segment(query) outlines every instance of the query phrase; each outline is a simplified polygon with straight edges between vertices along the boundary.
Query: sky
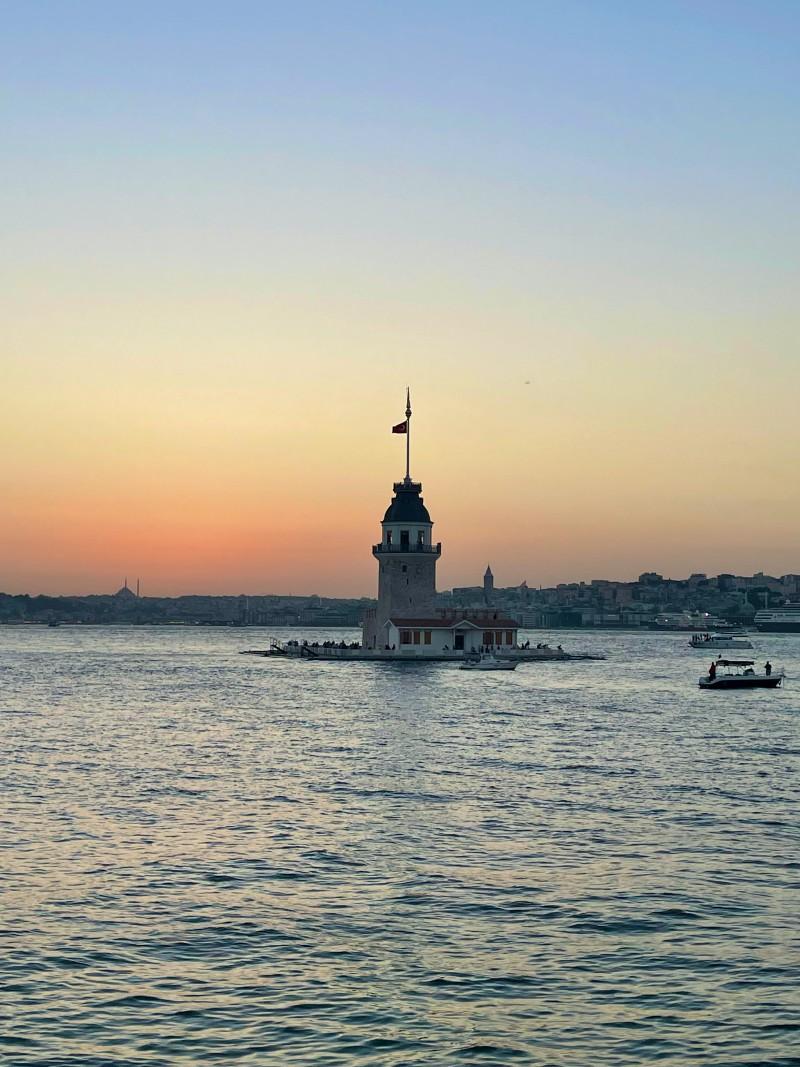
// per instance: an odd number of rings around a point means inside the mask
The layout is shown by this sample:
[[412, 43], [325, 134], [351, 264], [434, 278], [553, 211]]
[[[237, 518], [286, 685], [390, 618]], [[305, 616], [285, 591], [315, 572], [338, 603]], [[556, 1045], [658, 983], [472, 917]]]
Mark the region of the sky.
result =
[[12, 2], [4, 3], [0, 55], [0, 367], [0, 591], [106, 593], [140, 576], [143, 593], [374, 595], [378, 571], [370, 549], [404, 461], [403, 438], [390, 433], [413, 389], [412, 465], [443, 545], [438, 588], [478, 583], [489, 561], [499, 586], [690, 572], [800, 572], [799, 264], [800, 234], [800, 4], [789, 2], [591, 0], [392, 3]]

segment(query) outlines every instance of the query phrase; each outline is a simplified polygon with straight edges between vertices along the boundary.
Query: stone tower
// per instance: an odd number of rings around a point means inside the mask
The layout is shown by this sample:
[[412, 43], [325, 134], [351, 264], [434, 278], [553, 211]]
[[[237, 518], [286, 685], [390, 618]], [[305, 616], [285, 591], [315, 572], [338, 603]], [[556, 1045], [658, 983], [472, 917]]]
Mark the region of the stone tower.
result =
[[486, 604], [490, 606], [492, 602], [494, 590], [494, 579], [493, 574], [489, 565], [487, 565], [483, 580], [483, 593]]
[[409, 477], [409, 459], [410, 403], [407, 399], [406, 421], [395, 427], [393, 432], [407, 434], [407, 461], [405, 478], [392, 486], [394, 494], [382, 521], [382, 535], [380, 543], [373, 545], [372, 552], [378, 563], [378, 606], [366, 613], [363, 626], [363, 643], [366, 648], [382, 647], [385, 640], [385, 624], [390, 618], [429, 619], [435, 614], [436, 564], [441, 552], [441, 543], [432, 543], [432, 521], [421, 495], [422, 485]]

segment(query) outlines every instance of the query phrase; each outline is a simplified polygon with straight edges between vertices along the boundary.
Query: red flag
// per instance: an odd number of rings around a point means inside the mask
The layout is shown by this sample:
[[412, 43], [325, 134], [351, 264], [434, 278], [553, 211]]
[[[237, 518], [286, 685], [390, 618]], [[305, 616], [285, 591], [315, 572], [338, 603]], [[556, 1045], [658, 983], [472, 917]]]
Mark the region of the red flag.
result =
[[392, 433], [399, 434], [407, 434], [408, 430], [408, 420], [404, 420], [404, 421], [392, 427]]

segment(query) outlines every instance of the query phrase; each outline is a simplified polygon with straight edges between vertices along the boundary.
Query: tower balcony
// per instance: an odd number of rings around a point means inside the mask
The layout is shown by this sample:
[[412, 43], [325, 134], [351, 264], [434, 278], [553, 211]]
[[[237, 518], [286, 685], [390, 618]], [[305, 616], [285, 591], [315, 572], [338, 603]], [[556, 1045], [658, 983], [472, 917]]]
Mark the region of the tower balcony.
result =
[[440, 556], [441, 552], [441, 542], [429, 545], [412, 543], [407, 545], [380, 543], [372, 546], [373, 555], [394, 554], [406, 554], [411, 555], [424, 554]]

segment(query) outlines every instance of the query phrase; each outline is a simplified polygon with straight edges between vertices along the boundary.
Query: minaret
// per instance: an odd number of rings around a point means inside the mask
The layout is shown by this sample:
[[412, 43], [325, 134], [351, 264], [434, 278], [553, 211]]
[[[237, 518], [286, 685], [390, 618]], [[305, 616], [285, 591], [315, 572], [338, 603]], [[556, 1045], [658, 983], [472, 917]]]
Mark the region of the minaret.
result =
[[385, 640], [385, 624], [391, 618], [429, 618], [433, 615], [436, 591], [436, 563], [441, 553], [441, 544], [432, 542], [432, 520], [421, 496], [422, 484], [412, 480], [410, 474], [410, 426], [411, 414], [410, 397], [407, 392], [406, 422], [394, 427], [394, 432], [406, 434], [406, 477], [392, 486], [394, 494], [382, 521], [382, 535], [380, 543], [373, 546], [372, 551], [379, 568], [377, 609], [366, 616], [364, 624], [363, 641], [365, 647], [382, 647]]
[[487, 605], [490, 606], [493, 598], [494, 586], [494, 580], [491, 568], [487, 563], [487, 568], [483, 580], [483, 588], [484, 598]]

